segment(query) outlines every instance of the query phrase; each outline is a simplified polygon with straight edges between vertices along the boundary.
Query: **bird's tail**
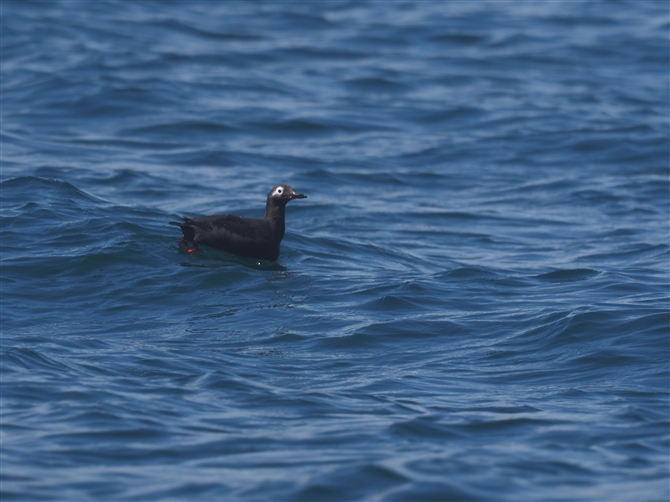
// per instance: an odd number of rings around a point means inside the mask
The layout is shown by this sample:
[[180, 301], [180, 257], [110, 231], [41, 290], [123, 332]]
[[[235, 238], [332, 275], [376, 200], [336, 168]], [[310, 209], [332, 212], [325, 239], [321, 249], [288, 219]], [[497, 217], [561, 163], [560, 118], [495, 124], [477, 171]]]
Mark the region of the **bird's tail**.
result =
[[188, 241], [193, 241], [195, 234], [193, 227], [187, 223], [170, 221], [169, 224], [171, 225], [178, 226], [182, 229], [183, 237]]

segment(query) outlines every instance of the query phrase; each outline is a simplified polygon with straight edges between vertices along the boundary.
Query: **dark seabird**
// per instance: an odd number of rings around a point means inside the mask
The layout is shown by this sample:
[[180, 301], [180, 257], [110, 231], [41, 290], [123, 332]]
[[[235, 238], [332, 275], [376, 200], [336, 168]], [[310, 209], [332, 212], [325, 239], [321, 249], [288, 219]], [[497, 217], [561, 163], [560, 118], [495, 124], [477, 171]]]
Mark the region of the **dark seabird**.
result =
[[[285, 232], [285, 207], [290, 200], [306, 198], [307, 196], [294, 191], [290, 185], [281, 184], [274, 187], [268, 194], [265, 214], [262, 219], [254, 219], [231, 215], [219, 215], [203, 216], [196, 218], [182, 216], [184, 223], [174, 222], [168, 222], [181, 228], [183, 236], [180, 242], [184, 244], [188, 252], [198, 251], [198, 245], [205, 245], [234, 254], [241, 257], [275, 261], [279, 258], [280, 244]], [[188, 249], [188, 242], [193, 243], [193, 248]]]

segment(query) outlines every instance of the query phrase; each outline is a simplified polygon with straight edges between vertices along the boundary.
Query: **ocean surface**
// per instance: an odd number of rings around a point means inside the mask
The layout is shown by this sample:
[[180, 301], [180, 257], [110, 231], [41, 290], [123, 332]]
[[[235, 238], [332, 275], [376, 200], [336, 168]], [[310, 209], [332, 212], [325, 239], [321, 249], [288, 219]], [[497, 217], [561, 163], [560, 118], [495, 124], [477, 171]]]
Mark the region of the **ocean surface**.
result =
[[[670, 497], [670, 250], [669, 5], [667, 1], [451, 2], [245, 2], [5, 1], [1, 2], [1, 392], [0, 499], [11, 500], [387, 501], [596, 500], [667, 501]], [[241, 259], [208, 248], [189, 255], [179, 244], [180, 230], [167, 224], [181, 215], [228, 213], [260, 218], [270, 187], [285, 182], [309, 196], [287, 206], [287, 230], [277, 263]]]

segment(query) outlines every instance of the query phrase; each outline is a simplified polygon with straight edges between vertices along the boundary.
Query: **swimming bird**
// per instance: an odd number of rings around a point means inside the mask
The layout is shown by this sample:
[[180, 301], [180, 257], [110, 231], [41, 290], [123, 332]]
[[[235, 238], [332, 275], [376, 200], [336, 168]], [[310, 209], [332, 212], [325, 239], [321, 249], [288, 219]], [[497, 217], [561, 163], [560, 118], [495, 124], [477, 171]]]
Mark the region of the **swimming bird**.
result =
[[[302, 199], [308, 197], [294, 191], [292, 187], [286, 184], [281, 184], [272, 188], [268, 194], [265, 214], [262, 219], [255, 219], [226, 214], [220, 215], [203, 216], [196, 218], [182, 216], [183, 222], [168, 222], [181, 228], [183, 236], [180, 242], [184, 244], [188, 252], [196, 252], [199, 245], [204, 245], [231, 253], [241, 257], [275, 261], [279, 258], [280, 244], [285, 232], [285, 208], [287, 203], [294, 199]], [[188, 242], [192, 242], [193, 247], [189, 249]]]

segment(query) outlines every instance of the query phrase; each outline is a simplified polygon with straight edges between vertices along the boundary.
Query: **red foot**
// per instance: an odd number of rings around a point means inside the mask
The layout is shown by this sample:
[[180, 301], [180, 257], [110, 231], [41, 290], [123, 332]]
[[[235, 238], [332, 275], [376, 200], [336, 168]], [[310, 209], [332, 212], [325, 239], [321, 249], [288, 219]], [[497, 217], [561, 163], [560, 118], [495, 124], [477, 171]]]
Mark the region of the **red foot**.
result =
[[188, 246], [188, 242], [185, 237], [182, 236], [182, 238], [178, 240], [177, 239], [178, 244], [183, 244], [185, 248], [185, 249], [188, 253], [192, 253], [198, 251], [197, 243], [196, 245], [195, 243], [193, 248], [189, 248]]

